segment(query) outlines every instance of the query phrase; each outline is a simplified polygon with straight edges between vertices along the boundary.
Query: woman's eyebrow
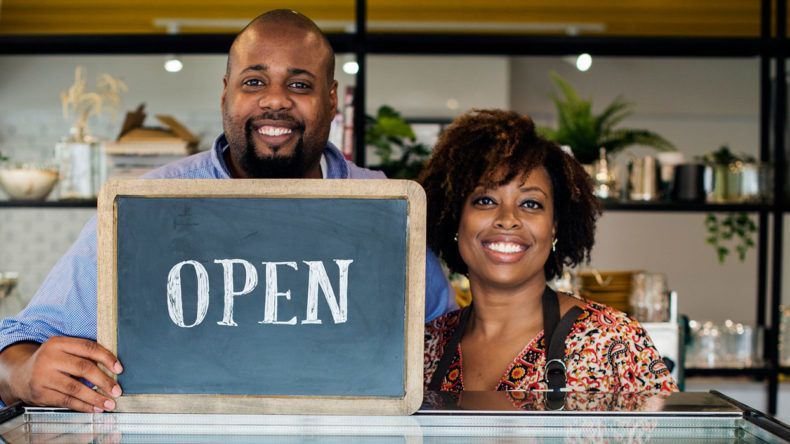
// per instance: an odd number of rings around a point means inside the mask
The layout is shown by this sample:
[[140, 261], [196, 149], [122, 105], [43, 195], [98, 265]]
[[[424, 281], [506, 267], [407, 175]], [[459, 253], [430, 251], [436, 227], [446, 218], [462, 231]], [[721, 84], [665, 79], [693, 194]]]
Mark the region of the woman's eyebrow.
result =
[[529, 187], [520, 187], [519, 191], [524, 192], [536, 191], [547, 197], [548, 197], [548, 194], [540, 187], [536, 186], [533, 186]]

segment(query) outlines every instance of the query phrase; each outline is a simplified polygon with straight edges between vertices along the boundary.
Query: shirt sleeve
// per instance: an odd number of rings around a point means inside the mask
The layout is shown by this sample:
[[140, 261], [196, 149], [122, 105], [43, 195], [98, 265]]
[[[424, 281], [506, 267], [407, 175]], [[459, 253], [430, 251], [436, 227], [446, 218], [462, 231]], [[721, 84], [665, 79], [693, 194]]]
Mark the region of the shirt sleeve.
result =
[[426, 256], [425, 303], [425, 318], [427, 323], [451, 310], [453, 306], [449, 298], [454, 294], [447, 279], [436, 255], [429, 249], [427, 249]]
[[63, 336], [78, 337], [96, 340], [97, 294], [97, 261], [96, 256], [97, 230], [95, 214], [84, 227], [74, 244], [53, 268], [26, 308], [15, 316], [6, 318], [0, 321], [0, 351], [13, 344], [25, 341], [42, 343], [54, 336]]
[[678, 388], [663, 360], [645, 330], [637, 321], [624, 316], [625, 320], [619, 327], [621, 342], [619, 351], [612, 350], [611, 354], [619, 380], [621, 391], [628, 392], [669, 392], [678, 391]]

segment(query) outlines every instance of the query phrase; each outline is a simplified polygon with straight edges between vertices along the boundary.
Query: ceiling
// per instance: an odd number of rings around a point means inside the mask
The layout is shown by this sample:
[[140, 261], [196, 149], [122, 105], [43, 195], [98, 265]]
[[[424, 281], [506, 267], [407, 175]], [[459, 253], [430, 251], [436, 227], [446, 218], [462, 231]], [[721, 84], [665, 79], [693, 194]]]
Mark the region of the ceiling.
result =
[[[369, 31], [416, 32], [457, 32], [567, 34], [622, 36], [688, 36], [755, 37], [759, 35], [760, 0], [752, 0], [498, 0], [368, 0]], [[354, 0], [294, 0], [290, 1], [250, 0], [0, 0], [0, 35], [39, 34], [92, 34], [165, 33], [169, 30], [183, 33], [234, 32], [250, 19], [264, 11], [276, 8], [297, 9], [313, 19], [327, 31], [339, 31], [354, 23]]]

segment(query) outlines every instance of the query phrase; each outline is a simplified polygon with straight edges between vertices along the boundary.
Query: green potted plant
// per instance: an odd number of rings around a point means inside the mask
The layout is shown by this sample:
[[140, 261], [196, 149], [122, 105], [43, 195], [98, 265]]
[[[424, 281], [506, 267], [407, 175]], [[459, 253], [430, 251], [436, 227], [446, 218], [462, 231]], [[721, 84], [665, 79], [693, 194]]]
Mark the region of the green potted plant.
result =
[[712, 171], [712, 189], [708, 196], [708, 200], [715, 203], [727, 203], [738, 202], [749, 200], [746, 191], [741, 189], [744, 168], [748, 165], [756, 165], [756, 161], [754, 157], [746, 154], [737, 155], [731, 151], [728, 145], [723, 145], [718, 149], [708, 153], [697, 159], [707, 165]]
[[576, 158], [583, 164], [590, 164], [598, 158], [600, 148], [605, 148], [608, 154], [614, 154], [627, 147], [634, 145], [642, 145], [652, 147], [660, 151], [671, 151], [675, 149], [672, 143], [655, 133], [644, 129], [621, 128], [617, 127], [623, 120], [633, 114], [633, 105], [618, 97], [598, 114], [594, 113], [591, 100], [581, 98], [569, 83], [556, 73], [551, 72], [551, 79], [562, 95], [552, 94], [552, 99], [556, 107], [558, 118], [556, 129], [548, 128], [539, 128], [540, 133], [561, 145], [570, 146]]
[[379, 108], [376, 116], [366, 116], [367, 123], [365, 133], [366, 145], [372, 145], [377, 155], [380, 159], [380, 164], [370, 167], [383, 171], [389, 178], [404, 179], [416, 179], [423, 168], [430, 154], [430, 149], [422, 143], [416, 142], [416, 137], [409, 123], [394, 109], [386, 105]]

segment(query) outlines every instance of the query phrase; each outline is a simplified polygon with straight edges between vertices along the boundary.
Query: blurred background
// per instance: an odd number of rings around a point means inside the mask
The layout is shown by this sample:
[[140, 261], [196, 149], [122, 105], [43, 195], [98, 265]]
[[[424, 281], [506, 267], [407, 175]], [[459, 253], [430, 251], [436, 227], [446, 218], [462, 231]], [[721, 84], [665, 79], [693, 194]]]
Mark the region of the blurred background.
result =
[[[18, 272], [18, 285], [0, 304], [2, 315], [15, 314], [31, 298], [53, 264], [66, 251], [95, 210], [95, 192], [107, 177], [129, 177], [196, 150], [207, 150], [222, 129], [219, 103], [228, 47], [236, 32], [259, 13], [276, 8], [294, 8], [316, 21], [336, 49], [339, 108], [330, 139], [358, 164], [384, 169], [392, 177], [415, 177], [441, 130], [457, 115], [474, 108], [498, 107], [524, 113], [588, 164], [605, 207], [590, 265], [574, 272], [600, 275], [599, 286], [609, 277], [626, 272], [630, 284], [639, 271], [662, 275], [665, 318], [642, 320], [668, 321], [671, 290], [678, 313], [693, 321], [674, 330], [674, 340], [689, 348], [686, 389], [718, 389], [750, 405], [790, 418], [790, 388], [782, 384], [790, 353], [777, 353], [789, 340], [782, 342], [782, 304], [790, 303], [787, 230], [786, 99], [785, 73], [787, 9], [771, 1], [738, 0], [530, 1], [511, 2], [414, 0], [324, 1], [257, 1], [1, 0], [0, 5], [0, 155], [3, 159], [0, 200], [0, 272]], [[588, 124], [611, 108], [617, 113], [609, 132], [587, 141], [561, 136], [573, 123]], [[640, 302], [631, 286], [627, 290], [598, 288], [600, 297], [619, 297], [627, 312]], [[405, 122], [408, 129], [394, 134], [397, 144], [380, 139], [387, 119]], [[660, 137], [631, 138], [614, 145], [608, 138], [622, 129]], [[146, 118], [124, 129], [124, 115], [143, 104]], [[14, 195], [14, 183], [25, 180], [45, 195]], [[576, 273], [563, 284], [595, 297]], [[750, 350], [725, 356], [715, 352], [739, 341]], [[688, 190], [679, 173], [690, 169], [701, 176]], [[99, 108], [84, 96], [93, 92], [102, 98]], [[171, 116], [187, 133], [154, 115]], [[559, 120], [564, 111], [572, 121]]]

